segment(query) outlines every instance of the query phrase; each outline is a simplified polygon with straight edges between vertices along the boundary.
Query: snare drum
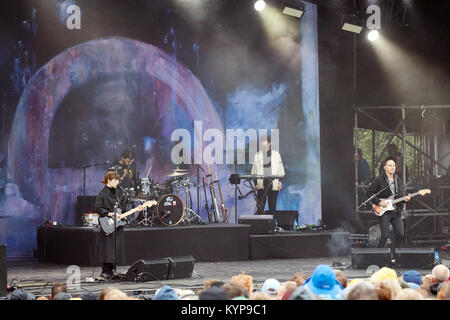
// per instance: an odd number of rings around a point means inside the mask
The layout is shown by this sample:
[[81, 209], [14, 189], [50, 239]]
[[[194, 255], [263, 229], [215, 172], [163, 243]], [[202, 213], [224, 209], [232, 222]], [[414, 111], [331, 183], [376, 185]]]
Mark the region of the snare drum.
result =
[[98, 222], [99, 214], [95, 213], [87, 213], [82, 215], [82, 226], [87, 227], [94, 227], [98, 226]]
[[184, 214], [184, 204], [180, 197], [174, 194], [167, 194], [160, 198], [158, 202], [157, 209], [157, 215], [161, 223], [167, 226], [174, 226], [181, 222], [183, 218]]

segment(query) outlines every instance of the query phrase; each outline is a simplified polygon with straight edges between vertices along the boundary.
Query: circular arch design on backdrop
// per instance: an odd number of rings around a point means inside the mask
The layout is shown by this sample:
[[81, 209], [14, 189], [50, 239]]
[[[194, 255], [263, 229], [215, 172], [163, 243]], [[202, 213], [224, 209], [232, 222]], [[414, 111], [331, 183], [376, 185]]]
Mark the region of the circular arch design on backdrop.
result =
[[[82, 169], [48, 169], [49, 139], [53, 118], [62, 101], [71, 90], [104, 75], [123, 74], [134, 74], [153, 78], [170, 87], [177, 102], [193, 120], [201, 120], [203, 129], [214, 128], [224, 131], [221, 119], [202, 85], [189, 69], [177, 61], [175, 57], [150, 44], [130, 39], [118, 37], [108, 37], [89, 41], [68, 49], [52, 59], [31, 78], [20, 97], [9, 139], [8, 154], [8, 175], [19, 187], [25, 198], [39, 206], [44, 214], [50, 216], [57, 206], [52, 203], [51, 193], [61, 191], [53, 186], [52, 171], [59, 170], [58, 174], [64, 174], [61, 170], [81, 176]], [[67, 193], [79, 194], [79, 187], [62, 190]], [[201, 133], [194, 131], [195, 139], [202, 140]], [[68, 201], [64, 199], [66, 206]]]

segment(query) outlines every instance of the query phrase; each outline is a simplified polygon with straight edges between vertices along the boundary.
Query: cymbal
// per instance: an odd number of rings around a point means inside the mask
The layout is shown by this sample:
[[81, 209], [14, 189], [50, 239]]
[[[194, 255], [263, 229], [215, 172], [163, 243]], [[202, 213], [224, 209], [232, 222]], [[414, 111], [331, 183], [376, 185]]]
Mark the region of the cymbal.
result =
[[171, 171], [175, 173], [176, 172], [180, 173], [183, 172], [190, 172], [190, 170], [188, 169], [179, 169], [178, 167], [174, 170]]
[[189, 175], [189, 172], [174, 172], [168, 175], [166, 176], [170, 177], [174, 177], [183, 176]]

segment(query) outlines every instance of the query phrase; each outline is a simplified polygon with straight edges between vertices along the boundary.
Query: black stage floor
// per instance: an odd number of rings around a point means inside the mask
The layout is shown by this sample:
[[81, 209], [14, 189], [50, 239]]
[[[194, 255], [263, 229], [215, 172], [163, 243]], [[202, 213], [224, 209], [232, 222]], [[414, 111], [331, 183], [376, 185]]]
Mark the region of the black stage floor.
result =
[[[201, 288], [207, 280], [212, 279], [227, 281], [233, 276], [243, 272], [252, 276], [255, 289], [260, 288], [267, 278], [276, 278], [281, 282], [289, 279], [297, 272], [303, 272], [310, 276], [318, 264], [339, 265], [349, 279], [370, 277], [371, 272], [361, 269], [351, 269], [351, 255], [346, 256], [299, 259], [281, 259], [211, 262], [198, 262], [194, 263], [193, 275], [189, 278], [140, 282], [118, 282], [114, 281], [108, 282], [86, 282], [86, 278], [94, 278], [100, 275], [100, 267], [80, 267], [80, 278], [79, 285], [67, 290], [75, 297], [85, 291], [99, 292], [109, 286], [114, 286], [126, 292], [130, 295], [134, 293], [148, 294], [152, 295], [157, 289], [166, 284], [176, 288], [191, 289], [195, 291]], [[68, 265], [62, 265], [47, 263], [41, 263], [37, 261], [9, 261], [8, 266], [8, 283], [15, 279], [19, 281], [19, 287], [38, 295], [49, 295], [52, 283], [57, 282], [66, 282], [69, 275], [67, 271]], [[423, 275], [431, 273], [431, 269], [417, 269]], [[129, 266], [119, 266], [118, 271], [122, 273], [126, 272]], [[449, 266], [450, 260], [444, 258], [441, 263]], [[395, 269], [399, 275], [408, 269]]]

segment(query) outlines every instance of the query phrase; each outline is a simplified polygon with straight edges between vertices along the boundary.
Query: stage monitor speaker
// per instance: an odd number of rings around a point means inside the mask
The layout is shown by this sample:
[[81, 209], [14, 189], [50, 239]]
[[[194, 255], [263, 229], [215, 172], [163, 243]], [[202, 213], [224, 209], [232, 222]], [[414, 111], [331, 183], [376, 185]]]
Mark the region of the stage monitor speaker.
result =
[[239, 224], [247, 224], [251, 225], [250, 232], [250, 234], [268, 234], [272, 232], [275, 228], [275, 224], [274, 220], [273, 215], [241, 215], [238, 219]]
[[357, 269], [362, 269], [366, 268], [371, 265], [375, 265], [381, 267], [386, 266], [391, 264], [390, 248], [351, 248], [351, 254], [352, 268]]
[[168, 279], [191, 278], [192, 276], [195, 260], [192, 256], [181, 256], [177, 257], [169, 257], [168, 259], [170, 263], [168, 277]]
[[6, 245], [1, 243], [0, 248], [0, 296], [6, 296], [7, 294], [7, 274], [6, 249]]
[[[287, 210], [276, 210], [275, 213], [274, 218], [277, 226], [285, 230], [293, 230], [294, 226], [298, 224], [298, 213], [297, 211]], [[270, 213], [267, 210], [266, 214]]]
[[414, 269], [432, 268], [434, 263], [434, 248], [397, 248], [395, 251], [395, 263], [396, 267], [401, 268], [416, 268]]
[[164, 280], [168, 277], [170, 261], [166, 258], [163, 259], [147, 260], [142, 259], [135, 262], [127, 271], [124, 278], [128, 281], [139, 282], [158, 280]]

